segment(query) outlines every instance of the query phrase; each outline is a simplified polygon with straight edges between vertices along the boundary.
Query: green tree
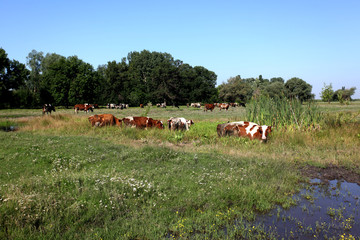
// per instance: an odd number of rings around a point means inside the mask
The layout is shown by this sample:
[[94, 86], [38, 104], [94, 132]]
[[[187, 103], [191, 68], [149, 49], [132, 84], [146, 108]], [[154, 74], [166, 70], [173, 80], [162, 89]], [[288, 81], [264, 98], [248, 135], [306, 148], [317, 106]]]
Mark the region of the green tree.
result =
[[[18, 101], [15, 99], [17, 98], [16, 91], [24, 87], [24, 85], [27, 80], [29, 76], [29, 70], [26, 69], [25, 65], [21, 63], [16, 60], [9, 60], [6, 53], [4, 49], [0, 48], [0, 107], [16, 107], [20, 106]], [[31, 106], [33, 102], [31, 99], [29, 102], [29, 106]]]
[[245, 103], [251, 98], [253, 91], [250, 84], [242, 79], [241, 78], [239, 74], [238, 76], [228, 79], [227, 83], [220, 84], [218, 88], [220, 100], [224, 102], [241, 102]]
[[300, 100], [301, 102], [309, 100], [313, 98], [315, 96], [311, 93], [312, 89], [312, 86], [303, 80], [295, 77], [290, 79], [285, 83], [285, 89], [287, 97], [291, 99], [295, 98]]
[[28, 82], [27, 83], [29, 89], [35, 93], [38, 93], [40, 89], [41, 81], [42, 67], [41, 69], [42, 63], [43, 58], [44, 60], [43, 52], [37, 52], [36, 50], [32, 50], [28, 55], [26, 58], [27, 60], [27, 65], [30, 69], [31, 70], [30, 74], [30, 78]]
[[340, 96], [342, 97], [342, 100], [348, 101], [352, 101], [351, 96], [355, 94], [356, 88], [357, 87], [353, 87], [349, 89], [347, 89], [344, 87], [341, 88], [343, 89], [339, 89], [334, 92], [333, 99], [335, 101], [340, 101], [339, 95]]
[[264, 95], [266, 95], [270, 97], [270, 98], [274, 98], [278, 97], [280, 98], [284, 96], [285, 96], [285, 87], [283, 82], [281, 81], [271, 81], [270, 84], [267, 85], [264, 90]]
[[322, 101], [327, 102], [330, 104], [331, 99], [332, 100], [334, 93], [331, 82], [330, 85], [326, 85], [324, 82], [324, 87], [322, 88], [321, 97]]

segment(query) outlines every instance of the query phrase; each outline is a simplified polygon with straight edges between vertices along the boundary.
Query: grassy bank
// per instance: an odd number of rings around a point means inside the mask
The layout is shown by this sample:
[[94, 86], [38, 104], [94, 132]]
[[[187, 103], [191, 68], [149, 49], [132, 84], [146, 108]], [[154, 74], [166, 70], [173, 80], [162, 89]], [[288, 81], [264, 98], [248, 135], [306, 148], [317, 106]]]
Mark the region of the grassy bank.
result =
[[[182, 107], [165, 109], [151, 108], [148, 116], [165, 121], [171, 116], [182, 116], [193, 119], [195, 123], [188, 132], [171, 132], [167, 130], [142, 130], [116, 127], [92, 128], [88, 122], [86, 114], [73, 114], [71, 110], [61, 109], [51, 116], [37, 115], [36, 110], [24, 110], [0, 111], [0, 120], [17, 124], [21, 127], [15, 132], [0, 132], [0, 239], [68, 239], [72, 238], [95, 239], [148, 239], [171, 238], [217, 239], [230, 238], [271, 238], [275, 236], [270, 232], [264, 232], [261, 226], [250, 225], [256, 213], [269, 211], [277, 204], [287, 207], [295, 203], [291, 196], [298, 191], [299, 181], [307, 180], [295, 169], [300, 166], [308, 164], [323, 167], [332, 164], [346, 167], [360, 174], [360, 130], [359, 121], [339, 119], [338, 123], [310, 131], [275, 129], [268, 144], [236, 138], [217, 138], [216, 125], [228, 121], [245, 120], [245, 108], [233, 108], [227, 112], [216, 109], [213, 113], [195, 109]], [[143, 114], [144, 109], [132, 108], [124, 111], [104, 109], [96, 110], [97, 113], [112, 113], [118, 117]], [[338, 112], [331, 113], [324, 109], [324, 114], [336, 119]], [[349, 114], [356, 116], [358, 109], [354, 108]]]

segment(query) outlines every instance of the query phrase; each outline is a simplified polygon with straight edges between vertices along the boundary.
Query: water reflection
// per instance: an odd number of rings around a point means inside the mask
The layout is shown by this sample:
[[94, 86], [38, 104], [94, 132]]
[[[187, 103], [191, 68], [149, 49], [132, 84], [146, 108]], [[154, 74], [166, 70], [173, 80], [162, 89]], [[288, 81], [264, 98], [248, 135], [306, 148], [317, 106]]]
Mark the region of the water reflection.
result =
[[275, 209], [269, 214], [258, 217], [257, 224], [263, 225], [265, 229], [271, 230], [275, 230], [279, 238], [292, 239], [306, 239], [313, 238], [326, 239], [333, 238], [338, 239], [343, 237], [348, 238], [352, 236], [356, 237], [360, 237], [360, 217], [359, 208], [360, 186], [354, 183], [343, 181], [334, 180], [326, 183], [321, 183], [319, 179], [312, 179], [310, 185], [305, 185], [303, 190], [293, 198], [298, 202], [297, 206], [286, 209], [279, 207]]

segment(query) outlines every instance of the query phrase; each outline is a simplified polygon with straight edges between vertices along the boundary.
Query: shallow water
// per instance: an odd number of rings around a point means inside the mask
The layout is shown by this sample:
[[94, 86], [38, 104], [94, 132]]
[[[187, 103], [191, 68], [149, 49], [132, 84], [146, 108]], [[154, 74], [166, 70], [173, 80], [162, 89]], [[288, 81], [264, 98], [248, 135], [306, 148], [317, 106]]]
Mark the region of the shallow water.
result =
[[8, 126], [10, 127], [5, 126], [1, 126], [0, 129], [0, 131], [10, 132], [11, 131], [16, 131], [17, 129], [17, 127], [13, 126]]
[[359, 203], [360, 199], [360, 186], [354, 183], [343, 181], [334, 180], [326, 183], [321, 183], [319, 179], [313, 179], [309, 185], [305, 185], [304, 189], [293, 197], [297, 201], [297, 205], [286, 209], [279, 207], [268, 214], [258, 217], [256, 223], [258, 225], [263, 225], [266, 230], [275, 231], [278, 238], [293, 239], [315, 239], [313, 238], [326, 239], [331, 238], [338, 239], [343, 237], [346, 238], [353, 236], [357, 238], [360, 236], [360, 208]]

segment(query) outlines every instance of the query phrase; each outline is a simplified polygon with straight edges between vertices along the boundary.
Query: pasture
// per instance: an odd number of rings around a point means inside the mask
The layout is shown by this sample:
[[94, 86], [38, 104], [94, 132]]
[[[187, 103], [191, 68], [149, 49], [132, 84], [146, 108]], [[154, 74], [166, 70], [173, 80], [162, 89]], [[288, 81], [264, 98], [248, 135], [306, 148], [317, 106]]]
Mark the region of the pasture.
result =
[[[306, 183], [310, 176], [303, 170], [309, 167], [321, 170], [329, 166], [341, 168], [356, 176], [360, 175], [360, 101], [345, 105], [321, 103], [318, 108], [324, 113], [321, 127], [305, 131], [291, 128], [275, 128], [266, 144], [244, 138], [227, 137], [219, 138], [216, 131], [217, 123], [246, 120], [246, 109], [242, 107], [232, 108], [226, 111], [215, 108], [213, 112], [183, 106], [179, 108], [133, 107], [125, 110], [100, 108], [89, 114], [82, 112], [75, 114], [73, 109], [56, 108], [56, 112], [42, 117], [41, 109], [0, 110], [0, 121], [2, 125], [19, 127], [15, 132], [0, 132], [0, 239], [70, 239], [74, 238], [89, 239], [241, 239], [277, 238], [276, 232], [253, 223], [259, 213], [267, 213], [279, 206], [286, 209], [298, 203], [292, 196], [301, 190], [301, 183]], [[142, 130], [130, 128], [108, 127], [96, 128], [91, 126], [86, 118], [91, 115], [109, 113], [119, 118], [145, 115], [164, 122], [171, 117], [184, 117], [195, 122], [188, 132], [172, 132], [167, 129], [161, 130], [156, 129]]]

